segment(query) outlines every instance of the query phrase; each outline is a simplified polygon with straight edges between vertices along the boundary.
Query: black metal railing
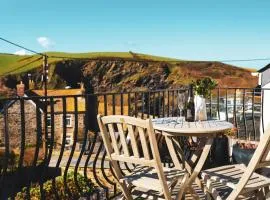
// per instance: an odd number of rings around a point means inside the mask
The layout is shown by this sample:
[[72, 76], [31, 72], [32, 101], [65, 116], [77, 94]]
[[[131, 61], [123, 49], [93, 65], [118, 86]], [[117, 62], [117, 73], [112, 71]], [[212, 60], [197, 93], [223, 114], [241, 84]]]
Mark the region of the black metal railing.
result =
[[[179, 92], [186, 92], [186, 89], [174, 89], [172, 90], [144, 91], [117, 93], [105, 93], [63, 96], [35, 97], [22, 97], [5, 99], [1, 100], [2, 109], [0, 117], [0, 198], [5, 199], [9, 197], [13, 199], [28, 198], [36, 195], [42, 199], [75, 199], [81, 197], [85, 197], [89, 199], [108, 199], [119, 194], [114, 174], [111, 166], [107, 159], [103, 144], [99, 135], [96, 117], [98, 113], [105, 115], [116, 114], [135, 116], [143, 118], [177, 116], [179, 115], [177, 96]], [[211, 96], [206, 99], [208, 118], [231, 121], [237, 128], [237, 138], [247, 140], [258, 140], [265, 127], [264, 117], [266, 112], [263, 108], [265, 103], [264, 97], [269, 91], [265, 89], [237, 88], [219, 88], [212, 91]], [[120, 164], [123, 174], [131, 170], [133, 166], [124, 163]], [[163, 159], [164, 164], [171, 164], [169, 159]]]

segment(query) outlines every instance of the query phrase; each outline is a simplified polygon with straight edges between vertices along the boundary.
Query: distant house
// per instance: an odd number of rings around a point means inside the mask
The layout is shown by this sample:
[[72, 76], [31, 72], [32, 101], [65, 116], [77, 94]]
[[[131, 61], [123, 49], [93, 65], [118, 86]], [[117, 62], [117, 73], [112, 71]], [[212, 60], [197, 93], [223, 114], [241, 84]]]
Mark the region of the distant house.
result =
[[[45, 125], [47, 126], [48, 134], [48, 139], [50, 139], [52, 131], [52, 127], [54, 126], [54, 141], [56, 145], [62, 143], [64, 131], [66, 132], [65, 146], [69, 147], [73, 144], [75, 128], [75, 115], [79, 116], [78, 117], [78, 137], [82, 137], [84, 125], [85, 107], [85, 99], [81, 97], [77, 98], [77, 112], [75, 112], [75, 105], [74, 97], [66, 97], [66, 103], [64, 106], [63, 98], [53, 98], [53, 104], [48, 100], [47, 109], [47, 113], [46, 122], [44, 121], [45, 117], [44, 116], [46, 107], [45, 102], [41, 100], [43, 98], [32, 98], [32, 100], [24, 100], [24, 117], [25, 125], [24, 123], [26, 141], [26, 145], [35, 145], [38, 132], [39, 131], [43, 132], [38, 135], [44, 135]], [[7, 113], [9, 142], [11, 148], [16, 148], [20, 147], [21, 143], [21, 136], [22, 128], [21, 123], [23, 119], [21, 116], [21, 104], [20, 100], [15, 100], [7, 102], [6, 107], [8, 111]], [[64, 89], [58, 90], [48, 90], [48, 96], [54, 97], [59, 96], [75, 95], [79, 95], [82, 93], [81, 89]], [[44, 95], [43, 90], [29, 90], [19, 96], [30, 97], [38, 96], [42, 97]], [[0, 140], [4, 144], [5, 132], [4, 118], [2, 114], [0, 117]], [[52, 121], [51, 115], [55, 116], [54, 117], [54, 121]], [[64, 112], [66, 117], [64, 119]], [[64, 128], [64, 124], [67, 126]], [[40, 122], [38, 120], [39, 118]]]
[[[270, 64], [268, 64], [268, 65], [259, 70], [258, 69], [259, 75], [259, 84], [263, 90], [263, 94], [264, 96], [262, 100], [262, 104], [263, 106], [262, 110], [263, 110], [262, 116], [263, 120], [261, 122], [261, 134], [264, 127], [264, 129], [267, 128], [270, 124], [270, 102], [269, 104], [270, 100]], [[263, 128], [262, 126], [263, 124]]]
[[[46, 124], [48, 128], [48, 136], [51, 137], [52, 127], [52, 123], [54, 126], [54, 131], [55, 139], [57, 143], [61, 144], [62, 138], [65, 130], [66, 132], [66, 139], [65, 143], [67, 148], [73, 144], [74, 137], [73, 137], [75, 130], [75, 115], [79, 116], [78, 117], [78, 137], [82, 136], [83, 132], [84, 125], [85, 107], [85, 100], [82, 96], [77, 98], [77, 110], [75, 110], [75, 102], [74, 97], [65, 97], [66, 103], [64, 106], [63, 98], [57, 98], [57, 96], [64, 96], [81, 95], [82, 93], [81, 89], [57, 89], [53, 90], [48, 90], [48, 96], [53, 97], [53, 111], [51, 107], [50, 102], [48, 102], [47, 111]], [[33, 90], [29, 92], [28, 91], [28, 95], [34, 96], [38, 96], [42, 97], [44, 94], [43, 90]], [[54, 121], [52, 121], [51, 115], [54, 114]], [[65, 112], [65, 118], [63, 117]], [[67, 126], [64, 128], [64, 124]], [[43, 110], [45, 109], [43, 106]]]

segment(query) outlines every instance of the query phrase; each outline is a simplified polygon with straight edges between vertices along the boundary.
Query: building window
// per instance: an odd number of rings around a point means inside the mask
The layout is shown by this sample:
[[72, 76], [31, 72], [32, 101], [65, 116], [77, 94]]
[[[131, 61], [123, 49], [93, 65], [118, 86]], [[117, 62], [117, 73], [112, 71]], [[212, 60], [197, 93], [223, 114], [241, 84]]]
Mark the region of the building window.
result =
[[65, 142], [66, 146], [72, 145], [71, 144], [71, 136], [69, 135], [66, 136], [66, 141]]
[[65, 147], [66, 149], [70, 149], [72, 145], [72, 136], [71, 135], [67, 135], [65, 141]]
[[66, 118], [66, 126], [68, 127], [72, 127], [72, 119], [71, 115], [67, 115]]
[[46, 121], [47, 127], [51, 127], [52, 122], [51, 121], [51, 116], [47, 116], [47, 120]]

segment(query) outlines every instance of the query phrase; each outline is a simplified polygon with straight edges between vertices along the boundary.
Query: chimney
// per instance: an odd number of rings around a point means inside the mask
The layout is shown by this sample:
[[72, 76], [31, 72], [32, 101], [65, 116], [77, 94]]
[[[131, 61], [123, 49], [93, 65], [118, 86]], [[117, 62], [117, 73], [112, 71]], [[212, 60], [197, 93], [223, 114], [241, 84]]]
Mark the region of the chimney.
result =
[[34, 81], [32, 79], [32, 75], [30, 74], [28, 74], [28, 84], [29, 90], [33, 90], [35, 87]]
[[35, 84], [33, 80], [29, 80], [29, 90], [31, 90], [35, 89]]
[[85, 94], [85, 90], [84, 83], [82, 81], [80, 84], [80, 91], [83, 96]]
[[17, 96], [23, 97], [24, 96], [25, 86], [21, 80], [20, 84], [17, 84], [16, 88], [17, 86]]

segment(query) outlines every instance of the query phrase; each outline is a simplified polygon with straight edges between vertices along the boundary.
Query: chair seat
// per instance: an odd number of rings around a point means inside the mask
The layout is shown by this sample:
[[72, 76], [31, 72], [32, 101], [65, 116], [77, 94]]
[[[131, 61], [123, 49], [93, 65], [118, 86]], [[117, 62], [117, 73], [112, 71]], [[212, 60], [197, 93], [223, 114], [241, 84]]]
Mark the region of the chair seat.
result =
[[[156, 171], [155, 168], [142, 166], [138, 166], [128, 175], [127, 175], [122, 179], [119, 181], [125, 181], [130, 184], [140, 188], [147, 188], [148, 190], [159, 191], [157, 192], [162, 192], [162, 187]], [[174, 185], [174, 183], [183, 181], [186, 174], [188, 173], [184, 170], [180, 170], [172, 168], [163, 168], [167, 183], [169, 188]]]
[[[210, 192], [215, 199], [225, 199], [229, 196], [233, 189], [235, 189], [238, 182], [242, 177], [242, 176], [247, 169], [244, 164], [241, 164], [237, 165], [229, 165], [210, 169], [202, 171], [202, 178], [206, 184], [206, 189], [207, 187], [208, 192]], [[250, 192], [270, 185], [270, 179], [254, 172], [250, 178], [244, 189], [242, 193], [244, 199], [248, 198], [252, 198], [252, 196]], [[243, 195], [246, 194], [248, 195]]]

